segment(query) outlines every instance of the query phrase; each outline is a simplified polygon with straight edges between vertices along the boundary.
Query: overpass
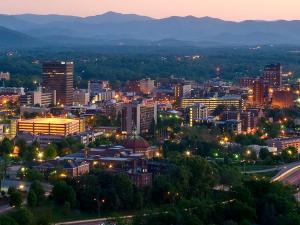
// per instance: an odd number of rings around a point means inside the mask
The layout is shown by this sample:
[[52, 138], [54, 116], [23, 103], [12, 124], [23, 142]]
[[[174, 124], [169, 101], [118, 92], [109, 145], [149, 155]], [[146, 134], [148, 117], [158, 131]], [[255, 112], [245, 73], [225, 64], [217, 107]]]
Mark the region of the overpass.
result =
[[273, 177], [271, 181], [273, 182], [277, 181], [281, 181], [281, 182], [293, 185], [296, 185], [300, 183], [300, 161], [298, 161], [296, 162], [290, 163], [283, 166], [282, 166], [280, 171]]

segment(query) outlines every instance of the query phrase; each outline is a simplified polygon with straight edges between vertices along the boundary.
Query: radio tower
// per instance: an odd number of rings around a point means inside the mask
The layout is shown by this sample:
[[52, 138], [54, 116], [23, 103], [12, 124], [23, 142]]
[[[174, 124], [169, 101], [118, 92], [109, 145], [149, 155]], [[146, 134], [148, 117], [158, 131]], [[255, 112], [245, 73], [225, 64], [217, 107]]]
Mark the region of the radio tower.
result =
[[220, 80], [221, 78], [221, 69], [218, 65], [216, 68], [216, 80]]

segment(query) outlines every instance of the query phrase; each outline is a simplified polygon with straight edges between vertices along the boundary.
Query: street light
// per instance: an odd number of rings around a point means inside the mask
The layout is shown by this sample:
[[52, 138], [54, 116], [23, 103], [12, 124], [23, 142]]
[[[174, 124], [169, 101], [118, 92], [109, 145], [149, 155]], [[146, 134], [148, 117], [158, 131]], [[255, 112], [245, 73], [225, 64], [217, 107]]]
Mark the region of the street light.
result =
[[39, 156], [37, 157], [41, 159], [43, 157], [43, 153], [41, 152], [39, 152], [37, 156]]
[[187, 157], [188, 155], [188, 157], [191, 156], [191, 153], [188, 149], [185, 153]]

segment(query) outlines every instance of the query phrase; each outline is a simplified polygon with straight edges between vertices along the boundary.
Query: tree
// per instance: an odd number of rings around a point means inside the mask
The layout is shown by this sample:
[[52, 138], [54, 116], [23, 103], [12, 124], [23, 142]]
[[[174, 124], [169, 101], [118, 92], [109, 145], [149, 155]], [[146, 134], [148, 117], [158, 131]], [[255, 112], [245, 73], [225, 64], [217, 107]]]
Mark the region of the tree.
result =
[[219, 183], [226, 186], [231, 187], [229, 186], [234, 186], [241, 185], [242, 181], [242, 179], [240, 171], [239, 171], [233, 167], [225, 165], [219, 167]]
[[27, 197], [27, 203], [29, 207], [35, 207], [37, 204], [37, 196], [34, 191], [35, 190], [31, 189], [30, 190]]
[[46, 159], [54, 159], [57, 155], [57, 148], [56, 144], [52, 143], [48, 145], [47, 145], [45, 149], [45, 155]]
[[262, 160], [266, 160], [269, 156], [270, 158], [271, 154], [267, 148], [261, 148], [259, 152], [259, 158]]
[[39, 181], [35, 181], [31, 184], [29, 192], [30, 191], [32, 191], [36, 194], [37, 200], [37, 204], [35, 205], [40, 205], [40, 204], [45, 198], [45, 193], [44, 189], [42, 185]]
[[63, 207], [63, 211], [65, 215], [69, 215], [71, 211], [71, 206], [69, 202], [67, 201], [66, 200]]
[[226, 110], [227, 110], [227, 106], [222, 104], [220, 105], [219, 105], [213, 110], [212, 115], [214, 116], [218, 116], [219, 115]]
[[20, 225], [34, 225], [34, 217], [33, 215], [28, 209], [24, 208], [19, 208], [19, 209], [11, 213], [10, 216]]
[[284, 149], [281, 154], [281, 158], [286, 162], [290, 162], [297, 159], [298, 153], [297, 149], [294, 147], [288, 147]]
[[44, 180], [44, 175], [42, 174], [37, 170], [33, 168], [34, 169], [29, 169], [27, 170], [26, 179], [30, 181], [40, 181]]
[[63, 204], [66, 202], [67, 202], [71, 205], [70, 206], [74, 207], [76, 203], [76, 194], [74, 190], [71, 186], [67, 185], [66, 182], [62, 181], [58, 181], [54, 186], [52, 191], [53, 199], [59, 204]]
[[6, 215], [1, 215], [0, 218], [0, 225], [18, 225], [17, 223], [13, 218]]
[[9, 197], [9, 205], [11, 206], [20, 207], [22, 204], [22, 193], [20, 191], [16, 190], [17, 191], [12, 192]]
[[9, 138], [4, 138], [0, 146], [0, 155], [5, 156], [3, 155], [7, 155], [11, 153], [12, 153], [13, 149], [13, 142], [8, 139]]

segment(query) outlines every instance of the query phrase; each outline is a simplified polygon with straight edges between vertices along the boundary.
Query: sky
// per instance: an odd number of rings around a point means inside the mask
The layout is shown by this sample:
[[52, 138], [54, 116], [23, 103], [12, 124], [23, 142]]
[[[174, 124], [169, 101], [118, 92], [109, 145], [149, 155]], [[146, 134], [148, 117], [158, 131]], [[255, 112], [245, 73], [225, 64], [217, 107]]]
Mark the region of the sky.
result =
[[113, 11], [123, 13], [132, 13], [149, 16], [156, 18], [162, 18], [170, 16], [184, 16], [191, 15], [199, 17], [208, 16], [224, 19], [239, 21], [249, 19], [254, 19], [271, 20], [284, 19], [289, 20], [300, 19], [300, 0], [0, 0], [0, 13], [7, 14], [20, 14], [24, 13], [47, 14], [61, 14], [66, 15], [89, 16], [101, 14], [108, 11]]

